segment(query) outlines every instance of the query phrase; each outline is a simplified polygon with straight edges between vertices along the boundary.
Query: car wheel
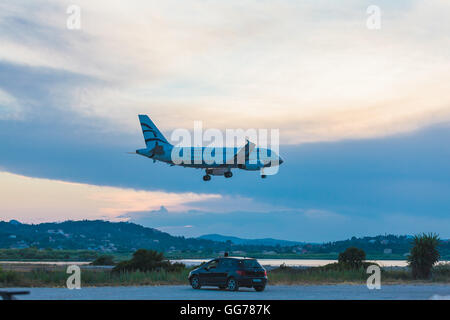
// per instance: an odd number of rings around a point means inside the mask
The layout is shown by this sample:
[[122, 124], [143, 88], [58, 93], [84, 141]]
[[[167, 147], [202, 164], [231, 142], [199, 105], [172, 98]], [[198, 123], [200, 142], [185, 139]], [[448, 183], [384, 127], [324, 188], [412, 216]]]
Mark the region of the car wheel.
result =
[[200, 283], [199, 278], [198, 276], [193, 276], [191, 279], [191, 285], [193, 289], [200, 289], [201, 287]]
[[232, 277], [228, 279], [227, 284], [227, 289], [230, 291], [235, 291], [239, 290], [239, 287], [237, 281]]
[[255, 286], [254, 288], [257, 292], [261, 292], [264, 291], [265, 287], [266, 286]]

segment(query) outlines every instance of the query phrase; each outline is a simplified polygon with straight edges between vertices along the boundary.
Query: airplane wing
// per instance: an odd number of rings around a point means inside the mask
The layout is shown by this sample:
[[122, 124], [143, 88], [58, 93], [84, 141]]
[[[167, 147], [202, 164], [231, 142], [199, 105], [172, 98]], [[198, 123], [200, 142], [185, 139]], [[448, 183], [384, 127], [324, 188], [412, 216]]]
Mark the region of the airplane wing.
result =
[[244, 164], [249, 158], [249, 156], [254, 149], [256, 145], [248, 140], [247, 141], [246, 145], [239, 150], [234, 156], [234, 157], [228, 160], [226, 164], [234, 164], [232, 163]]

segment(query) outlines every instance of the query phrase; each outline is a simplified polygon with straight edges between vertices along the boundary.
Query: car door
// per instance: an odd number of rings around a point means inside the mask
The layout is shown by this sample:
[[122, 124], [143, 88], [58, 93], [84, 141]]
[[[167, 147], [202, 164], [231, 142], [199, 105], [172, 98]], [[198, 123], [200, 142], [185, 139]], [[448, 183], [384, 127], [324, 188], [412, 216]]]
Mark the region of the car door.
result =
[[203, 267], [203, 272], [202, 272], [200, 277], [201, 281], [202, 284], [207, 285], [216, 285], [217, 269], [219, 263], [218, 259], [214, 259], [208, 263]]
[[216, 273], [216, 277], [217, 285], [225, 285], [227, 280], [228, 275], [232, 266], [232, 260], [230, 259], [224, 258], [226, 259], [222, 259], [219, 261], [219, 265]]

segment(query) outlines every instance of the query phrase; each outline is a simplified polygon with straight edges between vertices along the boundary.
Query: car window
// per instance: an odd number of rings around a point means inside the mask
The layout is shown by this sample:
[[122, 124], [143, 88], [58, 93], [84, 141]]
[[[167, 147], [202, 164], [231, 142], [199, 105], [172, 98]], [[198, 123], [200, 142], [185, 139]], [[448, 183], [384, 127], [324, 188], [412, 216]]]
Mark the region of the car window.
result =
[[261, 266], [256, 259], [247, 259], [245, 260], [241, 260], [240, 264], [246, 268], [261, 268]]
[[220, 262], [220, 267], [223, 268], [227, 268], [232, 267], [232, 260], [228, 259], [222, 259]]
[[213, 260], [208, 263], [207, 264], [205, 267], [206, 269], [217, 268], [218, 262], [217, 260]]
[[221, 268], [223, 267], [227, 267], [228, 265], [228, 261], [227, 259], [223, 259], [221, 260], [220, 260], [219, 264]]

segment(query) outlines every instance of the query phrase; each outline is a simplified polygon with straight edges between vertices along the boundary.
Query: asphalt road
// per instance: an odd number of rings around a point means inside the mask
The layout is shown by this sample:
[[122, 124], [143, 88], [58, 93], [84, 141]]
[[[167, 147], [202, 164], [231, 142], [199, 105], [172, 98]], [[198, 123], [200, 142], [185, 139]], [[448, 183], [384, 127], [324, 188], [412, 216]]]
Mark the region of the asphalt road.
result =
[[[252, 289], [242, 288], [237, 292], [230, 292], [213, 288], [203, 288], [197, 291], [188, 286], [154, 286], [132, 287], [88, 287], [70, 290], [65, 288], [21, 288], [17, 291], [30, 290], [30, 295], [17, 297], [21, 299], [54, 300], [78, 299], [99, 300], [108, 299], [121, 300], [131, 299], [144, 300], [166, 300], [170, 299], [177, 300], [207, 300], [211, 299], [224, 300], [262, 300], [266, 299], [281, 300], [301, 300], [306, 299], [310, 300], [331, 299], [336, 300], [349, 299], [353, 300], [366, 299], [450, 299], [450, 286], [446, 285], [390, 285], [382, 286], [380, 290], [370, 290], [364, 285], [336, 285], [284, 286], [267, 286], [265, 292], [257, 292]], [[15, 290], [10, 288], [1, 290]]]

